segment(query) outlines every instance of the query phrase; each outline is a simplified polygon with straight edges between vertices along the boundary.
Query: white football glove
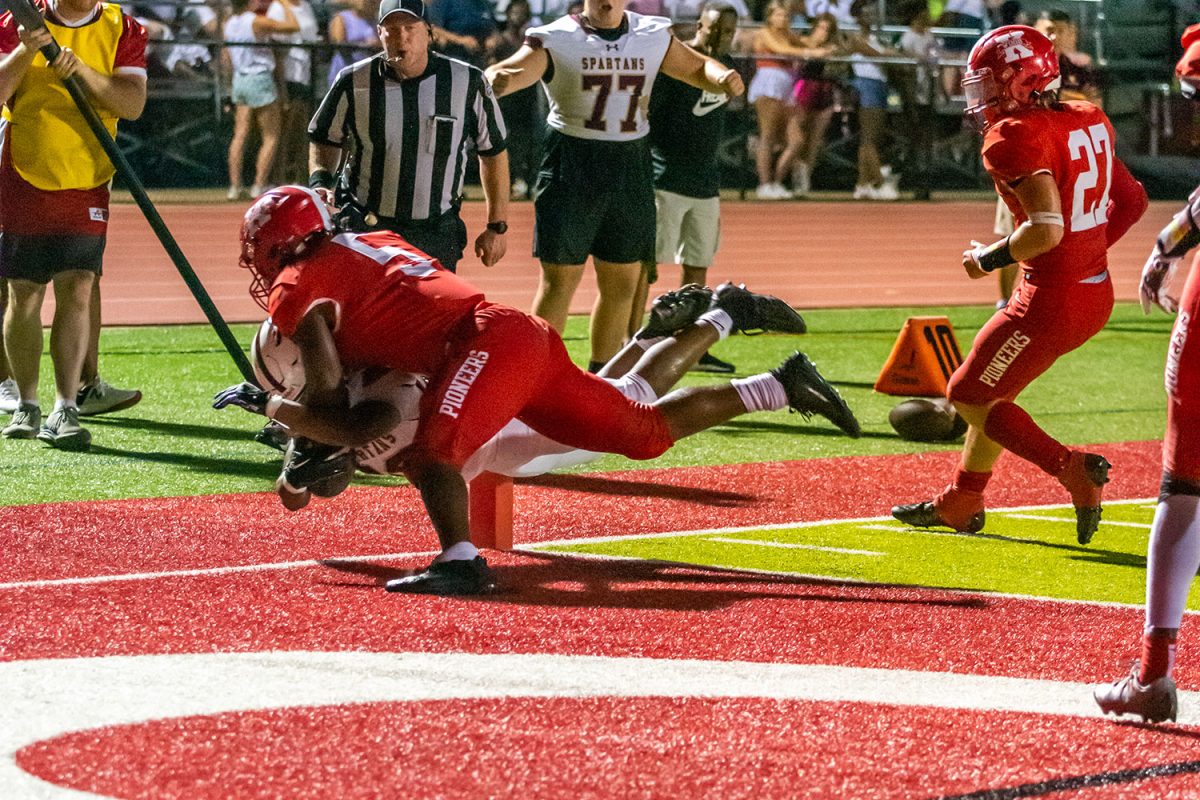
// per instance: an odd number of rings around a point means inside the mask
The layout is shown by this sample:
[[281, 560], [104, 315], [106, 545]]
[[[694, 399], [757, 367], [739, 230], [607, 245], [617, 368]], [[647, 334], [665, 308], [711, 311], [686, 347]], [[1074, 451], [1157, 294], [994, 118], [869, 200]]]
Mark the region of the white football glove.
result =
[[1150, 315], [1152, 307], [1156, 305], [1169, 314], [1175, 314], [1178, 309], [1178, 302], [1168, 294], [1165, 288], [1170, 282], [1181, 258], [1166, 258], [1155, 248], [1143, 268], [1139, 290], [1141, 306], [1144, 314]]

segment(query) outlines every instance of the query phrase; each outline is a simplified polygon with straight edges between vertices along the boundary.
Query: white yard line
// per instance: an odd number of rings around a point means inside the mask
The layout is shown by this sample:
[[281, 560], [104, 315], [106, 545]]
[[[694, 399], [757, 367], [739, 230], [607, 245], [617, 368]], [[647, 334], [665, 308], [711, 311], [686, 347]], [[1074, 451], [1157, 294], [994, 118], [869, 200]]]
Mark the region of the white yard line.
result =
[[28, 581], [0, 583], [0, 590], [82, 585], [181, 577], [208, 576], [314, 567], [323, 566], [325, 562], [363, 562], [436, 556], [439, 551], [428, 551], [352, 556], [337, 556], [320, 559], [230, 566], [184, 570], [116, 574]]
[[887, 553], [872, 551], [851, 549], [764, 540], [742, 539], [723, 537], [709, 537], [704, 541], [787, 549], [797, 549], [844, 554], [882, 557]]

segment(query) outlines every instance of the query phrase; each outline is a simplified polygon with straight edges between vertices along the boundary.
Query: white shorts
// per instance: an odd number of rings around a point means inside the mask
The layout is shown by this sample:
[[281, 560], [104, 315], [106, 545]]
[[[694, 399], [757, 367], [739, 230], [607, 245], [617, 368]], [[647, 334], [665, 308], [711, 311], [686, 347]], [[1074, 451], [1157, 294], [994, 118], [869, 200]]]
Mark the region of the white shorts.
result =
[[792, 103], [792, 95], [796, 79], [791, 71], [782, 67], [759, 67], [752, 78], [748, 91], [747, 102], [752, 105], [759, 97], [769, 97], [788, 104]]
[[[518, 420], [514, 419], [470, 457], [462, 469], [463, 478], [469, 482], [485, 471], [516, 477], [529, 477], [568, 467], [586, 464], [597, 460], [605, 454], [572, 448], [541, 435]], [[658, 400], [650, 386], [643, 380], [628, 375], [617, 379], [606, 379], [627, 397], [636, 402], [650, 404]]]
[[719, 197], [703, 198], [693, 198], [662, 190], [656, 190], [657, 231], [656, 236], [656, 259], [659, 264], [671, 263], [706, 268], [712, 264], [719, 244], [720, 228]]

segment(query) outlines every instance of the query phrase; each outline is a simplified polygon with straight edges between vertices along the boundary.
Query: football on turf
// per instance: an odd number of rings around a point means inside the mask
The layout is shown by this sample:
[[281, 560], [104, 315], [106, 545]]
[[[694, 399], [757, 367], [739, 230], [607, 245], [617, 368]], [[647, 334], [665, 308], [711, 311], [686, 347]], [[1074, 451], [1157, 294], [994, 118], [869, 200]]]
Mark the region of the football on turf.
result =
[[925, 442], [944, 442], [956, 440], [966, 432], [967, 426], [949, 401], [943, 398], [914, 398], [896, 405], [889, 414], [889, 422], [900, 437], [908, 441]]

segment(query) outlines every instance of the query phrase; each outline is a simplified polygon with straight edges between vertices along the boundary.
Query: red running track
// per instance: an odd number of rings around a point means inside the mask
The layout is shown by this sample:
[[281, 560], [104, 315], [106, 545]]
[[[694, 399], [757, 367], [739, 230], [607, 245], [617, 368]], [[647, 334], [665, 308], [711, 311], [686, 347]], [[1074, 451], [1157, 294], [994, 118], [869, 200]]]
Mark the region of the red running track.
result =
[[[826, 307], [983, 304], [997, 299], [994, 280], [969, 281], [962, 273], [958, 257], [970, 239], [990, 240], [994, 202], [979, 200], [887, 204], [841, 201], [769, 203], [727, 201], [723, 206], [723, 239], [717, 262], [709, 273], [710, 284], [733, 279], [783, 297], [801, 308]], [[103, 293], [105, 323], [114, 325], [203, 322], [204, 317], [135, 205], [113, 205]], [[263, 315], [247, 296], [247, 276], [237, 268], [237, 237], [243, 204], [162, 204], [159, 210], [223, 315], [230, 321], [258, 321]], [[530, 256], [534, 209], [530, 203], [514, 203], [510, 211], [509, 253], [499, 265], [488, 270], [469, 254], [459, 272], [484, 290], [491, 300], [529, 309], [538, 280], [537, 261]], [[1148, 213], [1112, 251], [1111, 261], [1118, 299], [1135, 300], [1141, 267], [1158, 231], [1174, 212], [1178, 203], [1153, 203]], [[572, 306], [573, 312], [588, 312], [596, 294], [590, 268]], [[483, 203], [468, 203], [463, 210], [472, 238], [485, 221]], [[678, 273], [668, 267], [659, 285], [675, 286]], [[44, 318], [49, 323], [53, 303], [46, 303]]]

